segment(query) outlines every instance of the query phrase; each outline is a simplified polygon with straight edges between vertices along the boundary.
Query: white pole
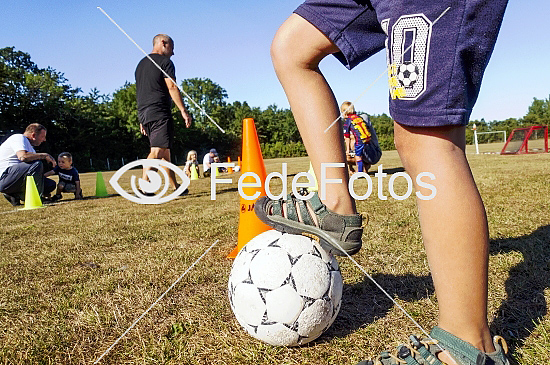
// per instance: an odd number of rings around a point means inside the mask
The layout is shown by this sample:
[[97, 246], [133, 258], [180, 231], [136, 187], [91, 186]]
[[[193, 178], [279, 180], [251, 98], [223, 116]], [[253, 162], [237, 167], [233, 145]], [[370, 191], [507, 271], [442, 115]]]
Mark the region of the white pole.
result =
[[474, 122], [473, 126], [474, 136], [474, 142], [476, 149], [476, 154], [479, 154], [478, 140], [477, 137], [477, 128]]

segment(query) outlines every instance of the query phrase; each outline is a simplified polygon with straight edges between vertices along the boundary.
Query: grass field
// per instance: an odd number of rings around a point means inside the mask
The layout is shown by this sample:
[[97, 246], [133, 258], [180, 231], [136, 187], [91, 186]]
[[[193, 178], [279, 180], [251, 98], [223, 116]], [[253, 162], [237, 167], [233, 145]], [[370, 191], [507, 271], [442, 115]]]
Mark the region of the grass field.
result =
[[[115, 346], [101, 363], [108, 364], [352, 364], [406, 341], [409, 334], [420, 332], [348, 259], [339, 258], [344, 284], [342, 309], [333, 326], [315, 342], [300, 348], [279, 348], [266, 345], [248, 336], [236, 322], [229, 306], [226, 287], [232, 262], [225, 257], [236, 244], [239, 212], [238, 174], [233, 174], [233, 184], [218, 186], [216, 201], [210, 201], [210, 182], [207, 178], [191, 182], [190, 195], [159, 205], [138, 205], [118, 196], [73, 201], [68, 193], [59, 204], [31, 211], [14, 211], [6, 201], [0, 202], [0, 364], [92, 364], [215, 240], [220, 241], [148, 315]], [[550, 364], [550, 154], [507, 156], [488, 154], [474, 155], [469, 145], [468, 156], [488, 213], [491, 236], [489, 298], [489, 315], [492, 330], [506, 339], [518, 364]], [[358, 210], [368, 212], [370, 221], [363, 238], [364, 248], [354, 258], [425, 328], [431, 328], [437, 315], [437, 303], [422, 245], [414, 198], [381, 201], [376, 197], [377, 183], [374, 178], [373, 196], [358, 203]], [[267, 171], [281, 171], [281, 162], [289, 162], [288, 175], [309, 169], [308, 158], [265, 160]], [[384, 152], [381, 162], [388, 173], [402, 171], [397, 152]], [[95, 174], [81, 174], [84, 196], [94, 195]], [[398, 179], [402, 184], [396, 191], [404, 192], [404, 179]], [[106, 182], [113, 173], [104, 174]]]

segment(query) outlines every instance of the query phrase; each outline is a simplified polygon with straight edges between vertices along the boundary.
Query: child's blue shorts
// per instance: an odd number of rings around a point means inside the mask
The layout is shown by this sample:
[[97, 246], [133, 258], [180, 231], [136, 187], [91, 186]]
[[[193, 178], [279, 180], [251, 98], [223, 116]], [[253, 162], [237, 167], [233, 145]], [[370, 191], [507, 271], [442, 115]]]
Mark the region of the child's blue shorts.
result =
[[411, 126], [467, 125], [474, 104], [478, 95], [484, 71], [494, 47], [508, 0], [370, 0], [307, 0], [294, 11], [324, 33], [342, 51], [334, 55], [350, 69], [385, 47], [387, 51], [388, 75], [390, 94], [390, 113], [398, 123]]
[[369, 143], [358, 146], [355, 146], [355, 150], [356, 156], [361, 156], [363, 162], [367, 164], [372, 165], [376, 164], [381, 158], [382, 152], [380, 148], [377, 144], [372, 143]]

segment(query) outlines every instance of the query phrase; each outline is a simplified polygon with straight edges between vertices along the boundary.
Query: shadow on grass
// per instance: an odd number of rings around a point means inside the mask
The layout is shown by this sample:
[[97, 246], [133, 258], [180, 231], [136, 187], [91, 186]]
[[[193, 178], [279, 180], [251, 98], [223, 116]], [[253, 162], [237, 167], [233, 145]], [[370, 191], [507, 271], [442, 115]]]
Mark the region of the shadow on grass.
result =
[[[382, 173], [386, 173], [389, 175], [391, 175], [400, 172], [405, 172], [405, 169], [402, 167], [397, 167], [395, 168], [391, 168], [383, 169]], [[370, 175], [374, 176], [378, 171], [375, 169], [371, 170], [369, 170], [368, 175]], [[293, 177], [297, 175], [297, 173], [293, 174], [287, 174], [288, 177]]]
[[[490, 254], [493, 255], [515, 251], [523, 254], [523, 261], [510, 269], [509, 276], [505, 283], [507, 299], [503, 301], [490, 325], [491, 333], [505, 337], [512, 353], [523, 344], [524, 340], [529, 337], [536, 325], [548, 313], [548, 304], [545, 299], [544, 290], [550, 287], [550, 225], [540, 227], [529, 235], [510, 238], [490, 240]], [[341, 310], [335, 322], [317, 342], [324, 342], [336, 337], [344, 337], [386, 315], [395, 305], [366, 277], [362, 282], [352, 285], [344, 285]], [[374, 280], [382, 286], [392, 297], [407, 301], [417, 301], [430, 296], [435, 292], [431, 276], [417, 276], [373, 275]]]
[[72, 198], [62, 199], [54, 202], [50, 201], [48, 201], [44, 202], [44, 205], [53, 206], [57, 205], [61, 203], [66, 203], [90, 200], [100, 199], [113, 197], [120, 196], [119, 194], [108, 194], [110, 195], [98, 197], [100, 196], [85, 196], [81, 199], [76, 199]]
[[[107, 198], [113, 197], [120, 196], [119, 194], [109, 194], [106, 196], [85, 196], [81, 199], [79, 200], [91, 200]], [[78, 201], [78, 199], [69, 199], [73, 201]]]
[[509, 272], [509, 277], [505, 283], [507, 297], [500, 306], [490, 326], [491, 332], [505, 337], [512, 352], [521, 347], [523, 342], [534, 329], [536, 325], [548, 313], [548, 304], [545, 299], [544, 290], [550, 287], [550, 225], [540, 227], [530, 234], [524, 236], [491, 240], [490, 245], [490, 251], [491, 255], [515, 251], [523, 254], [523, 261], [511, 268]]
[[[340, 312], [334, 323], [319, 341], [328, 340], [333, 337], [344, 337], [354, 332], [358, 329], [375, 321], [379, 318], [384, 317], [394, 306], [393, 302], [380, 291], [366, 276], [362, 282], [352, 285], [344, 285]], [[434, 293], [434, 286], [430, 275], [424, 276], [405, 275], [399, 276], [393, 275], [379, 274], [373, 276], [373, 279], [385, 289], [393, 298], [397, 298], [408, 301], [416, 301], [428, 297]]]
[[[238, 188], [236, 187], [229, 187], [231, 188], [220, 189], [216, 189], [216, 195], [220, 195], [225, 193], [229, 193], [238, 192]], [[210, 197], [211, 196], [211, 192], [209, 191], [207, 192], [193, 193], [191, 190], [190, 195], [190, 196], [195, 197], [201, 197], [206, 196]]]
[[[389, 175], [391, 175], [400, 172], [405, 172], [405, 169], [402, 167], [395, 167], [397, 168], [393, 168], [383, 169], [382, 173], [386, 173]], [[368, 174], [373, 176], [379, 171], [375, 170], [371, 170], [368, 173]]]

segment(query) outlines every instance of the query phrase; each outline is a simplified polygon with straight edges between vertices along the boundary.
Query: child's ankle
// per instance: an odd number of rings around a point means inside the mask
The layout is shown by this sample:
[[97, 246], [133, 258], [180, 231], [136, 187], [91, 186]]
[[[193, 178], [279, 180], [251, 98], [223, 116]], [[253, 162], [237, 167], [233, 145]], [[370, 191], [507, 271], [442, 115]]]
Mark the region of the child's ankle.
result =
[[333, 194], [332, 196], [328, 197], [321, 202], [326, 205], [327, 209], [335, 213], [342, 215], [348, 215], [357, 214], [354, 202], [348, 194], [341, 196]]
[[443, 329], [475, 347], [484, 353], [491, 353], [496, 350], [494, 346], [492, 338], [488, 327], [475, 332], [469, 331], [460, 331], [457, 329], [447, 329], [441, 326], [441, 324], [438, 326]]

